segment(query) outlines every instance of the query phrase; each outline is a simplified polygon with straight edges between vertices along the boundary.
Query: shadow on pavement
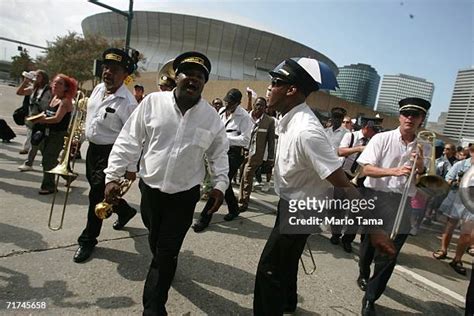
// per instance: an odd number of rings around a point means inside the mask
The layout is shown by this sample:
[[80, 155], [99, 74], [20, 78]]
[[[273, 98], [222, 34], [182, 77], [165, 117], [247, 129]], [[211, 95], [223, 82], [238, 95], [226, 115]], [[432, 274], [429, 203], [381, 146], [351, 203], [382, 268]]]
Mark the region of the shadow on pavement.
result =
[[6, 285], [0, 288], [2, 295], [2, 299], [6, 301], [23, 302], [34, 300], [38, 302], [43, 301], [52, 301], [51, 305], [62, 308], [74, 308], [81, 309], [88, 308], [92, 306], [96, 306], [107, 309], [114, 309], [128, 307], [136, 304], [130, 297], [115, 297], [97, 298], [95, 303], [86, 302], [86, 301], [74, 303], [65, 301], [66, 299], [78, 297], [77, 295], [67, 289], [67, 282], [58, 280], [54, 281], [46, 281], [42, 287], [31, 287], [28, 275], [26, 275], [0, 266], [0, 278]]
[[429, 315], [463, 315], [463, 311], [461, 309], [451, 305], [445, 304], [441, 302], [429, 301], [422, 301], [414, 298], [391, 288], [387, 287], [384, 293], [385, 296], [389, 297], [393, 300], [407, 307], [418, 312], [415, 313], [409, 313], [406, 311], [402, 311], [389, 308], [382, 306], [376, 304], [376, 308], [377, 312], [381, 315], [418, 315], [422, 314]]
[[235, 302], [213, 292], [205, 288], [202, 284], [223, 289], [226, 291], [243, 295], [253, 295], [254, 275], [238, 268], [233, 267], [229, 265], [216, 262], [194, 255], [192, 251], [185, 251], [181, 253], [178, 259], [178, 267], [177, 274], [172, 284], [173, 288], [189, 300], [206, 314], [211, 315], [227, 315], [231, 310], [234, 315], [252, 315], [252, 309], [244, 307]]
[[48, 245], [43, 239], [42, 235], [36, 232], [30, 230], [15, 226], [3, 223], [0, 223], [0, 243], [13, 244], [23, 249], [30, 250], [47, 249]]

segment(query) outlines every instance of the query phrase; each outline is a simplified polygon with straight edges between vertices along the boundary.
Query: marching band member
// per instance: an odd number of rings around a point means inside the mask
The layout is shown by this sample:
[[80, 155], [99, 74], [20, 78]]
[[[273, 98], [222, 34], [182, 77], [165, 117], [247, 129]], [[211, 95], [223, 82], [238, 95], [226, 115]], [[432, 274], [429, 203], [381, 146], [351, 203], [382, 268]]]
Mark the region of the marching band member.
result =
[[[339, 157], [345, 157], [342, 168], [349, 180], [356, 178], [357, 183], [357, 187], [362, 187], [365, 178], [360, 176], [358, 173], [358, 165], [356, 161], [364, 149], [370, 138], [378, 132], [382, 128], [377, 123], [380, 119], [361, 118], [361, 129], [357, 131], [344, 134], [338, 149], [338, 153]], [[337, 245], [341, 241], [344, 250], [349, 253], [352, 252], [352, 242], [355, 238], [355, 231], [349, 232], [346, 231], [342, 236], [340, 226], [332, 226], [332, 235], [330, 239], [330, 243]], [[345, 117], [344, 120], [350, 120], [350, 118]]]
[[[417, 146], [416, 134], [417, 130], [422, 124], [431, 105], [428, 101], [418, 98], [405, 98], [399, 102], [399, 120], [400, 124], [397, 129], [377, 134], [371, 139], [358, 159], [358, 163], [363, 166], [362, 173], [366, 178], [364, 182], [368, 198], [376, 199], [375, 209], [378, 216], [384, 219], [384, 230], [391, 231], [407, 179], [414, 167], [420, 175], [424, 172], [423, 158], [420, 154], [411, 167], [409, 159], [414, 159]], [[359, 287], [366, 289], [362, 304], [362, 315], [375, 315], [375, 301], [382, 295], [394, 269], [397, 257], [408, 235], [410, 228], [410, 215], [404, 217], [399, 234], [394, 239], [396, 250], [396, 256], [392, 258], [384, 256], [375, 250], [375, 257], [371, 256], [374, 250], [366, 237], [361, 244], [359, 266], [360, 274], [357, 280]], [[372, 258], [375, 263], [373, 275], [369, 278]], [[414, 185], [409, 195], [414, 196], [416, 189]]]
[[[102, 78], [103, 82], [95, 87], [89, 99], [86, 119], [85, 134], [89, 142], [86, 160], [86, 176], [90, 186], [89, 197], [89, 203], [86, 227], [78, 238], [79, 247], [73, 258], [74, 262], [79, 263], [88, 259], [97, 243], [97, 238], [100, 233], [102, 222], [95, 214], [95, 206], [104, 199], [105, 177], [104, 170], [107, 166], [107, 161], [113, 145], [123, 126], [137, 105], [135, 98], [123, 83], [127, 76], [133, 72], [134, 66], [133, 60], [122, 50], [115, 48], [109, 48], [103, 52]], [[113, 210], [118, 214], [118, 219], [113, 225], [114, 230], [121, 230], [137, 212], [123, 199], [119, 199]], [[136, 165], [129, 165], [124, 178], [135, 180]]]
[[144, 315], [167, 315], [165, 306], [168, 296], [168, 292], [176, 271], [178, 254], [186, 234], [192, 222], [195, 207], [200, 198], [200, 187], [205, 175], [204, 156], [208, 157], [214, 188], [208, 195], [214, 202], [208, 213], [216, 212], [223, 201], [225, 191], [229, 185], [227, 153], [229, 147], [224, 126], [217, 113], [201, 96], [205, 84], [208, 80], [211, 67], [209, 59], [203, 54], [196, 52], [189, 52], [180, 55], [174, 60], [173, 67], [176, 72], [176, 88], [170, 92], [158, 92], [149, 94], [132, 115], [119, 135], [110, 155], [108, 167], [105, 171], [107, 184], [105, 194], [107, 200], [114, 202], [119, 185], [116, 181], [127, 171], [129, 166], [136, 166], [142, 150], [143, 154], [140, 163], [141, 214], [149, 232], [149, 244], [153, 257], [145, 283], [143, 295]]
[[[240, 105], [242, 97], [242, 93], [237, 89], [234, 88], [229, 90], [224, 98], [225, 107], [221, 108], [219, 115], [224, 125], [227, 138], [229, 142], [229, 150], [227, 154], [229, 163], [229, 171], [228, 175], [229, 179], [233, 179], [244, 160], [243, 150], [249, 146], [251, 133], [253, 124], [249, 115]], [[225, 199], [228, 209], [228, 214], [224, 215], [224, 220], [230, 221], [236, 218], [239, 214], [239, 208], [237, 199], [230, 182], [225, 192]], [[203, 209], [198, 220], [193, 226], [194, 232], [200, 232], [207, 228], [212, 219], [212, 214], [207, 210], [214, 204], [211, 198]]]
[[[332, 186], [347, 189], [348, 194], [353, 196], [357, 193], [344, 174], [337, 156], [321, 124], [313, 112], [305, 102], [307, 96], [313, 91], [317, 91], [321, 84], [321, 69], [317, 60], [306, 58], [287, 59], [275, 68], [270, 74], [272, 76], [268, 102], [269, 109], [278, 111], [282, 115], [278, 125], [279, 139], [275, 162], [275, 191], [280, 197], [275, 225], [263, 250], [257, 269], [254, 293], [254, 315], [281, 315], [285, 312], [295, 312], [297, 305], [297, 280], [298, 262], [309, 234], [287, 234], [280, 230], [286, 224], [283, 219], [289, 210], [289, 192], [306, 191], [313, 196], [326, 193]], [[388, 253], [393, 253], [393, 247], [385, 234], [378, 234], [370, 238]]]

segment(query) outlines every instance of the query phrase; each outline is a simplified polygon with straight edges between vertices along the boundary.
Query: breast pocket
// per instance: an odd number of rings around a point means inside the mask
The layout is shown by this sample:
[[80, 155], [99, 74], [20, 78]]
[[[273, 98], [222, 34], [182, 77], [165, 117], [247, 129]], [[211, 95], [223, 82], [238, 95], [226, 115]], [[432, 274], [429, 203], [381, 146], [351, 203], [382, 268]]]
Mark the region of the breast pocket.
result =
[[207, 150], [211, 144], [212, 140], [212, 136], [210, 131], [201, 128], [197, 128], [195, 131], [192, 143], [197, 146], [202, 148], [203, 150]]

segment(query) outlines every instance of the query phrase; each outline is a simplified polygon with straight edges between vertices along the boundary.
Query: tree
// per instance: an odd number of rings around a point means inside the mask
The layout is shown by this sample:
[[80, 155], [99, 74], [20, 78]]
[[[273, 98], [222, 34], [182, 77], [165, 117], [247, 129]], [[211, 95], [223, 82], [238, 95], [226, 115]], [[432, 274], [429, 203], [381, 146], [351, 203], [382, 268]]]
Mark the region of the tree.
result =
[[119, 42], [110, 43], [103, 37], [96, 35], [88, 35], [86, 38], [74, 32], [70, 32], [63, 37], [58, 36], [54, 42], [49, 43], [46, 55], [36, 59], [38, 67], [44, 69], [52, 76], [58, 73], [63, 73], [75, 78], [81, 87], [83, 82], [94, 79], [93, 70], [93, 64], [95, 59], [101, 59], [102, 52], [107, 48], [112, 46], [119, 47], [123, 46], [123, 43]]
[[23, 49], [18, 56], [14, 56], [12, 57], [12, 61], [10, 73], [10, 77], [16, 80], [20, 79], [22, 75], [21, 75], [23, 71], [29, 71], [33, 69], [34, 68], [34, 64], [26, 49]]

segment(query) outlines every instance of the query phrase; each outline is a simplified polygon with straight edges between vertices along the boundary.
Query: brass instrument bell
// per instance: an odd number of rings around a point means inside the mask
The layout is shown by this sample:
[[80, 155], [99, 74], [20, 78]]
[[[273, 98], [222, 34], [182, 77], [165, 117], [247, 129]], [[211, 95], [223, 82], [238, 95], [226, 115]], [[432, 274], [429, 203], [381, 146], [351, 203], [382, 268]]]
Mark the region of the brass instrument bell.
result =
[[[108, 218], [112, 215], [113, 211], [113, 204], [106, 202], [105, 199], [102, 202], [98, 203], [95, 207], [95, 213], [98, 218], [103, 220]], [[119, 197], [122, 197], [130, 188], [133, 182], [133, 181], [126, 179], [124, 179], [119, 182], [120, 187], [120, 191], [118, 194]]]

